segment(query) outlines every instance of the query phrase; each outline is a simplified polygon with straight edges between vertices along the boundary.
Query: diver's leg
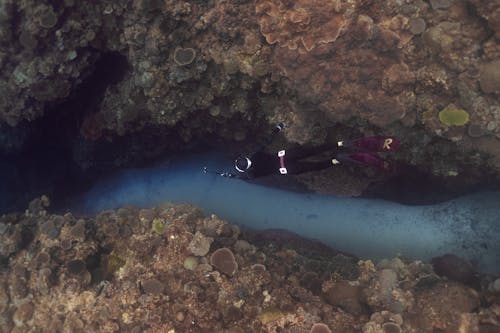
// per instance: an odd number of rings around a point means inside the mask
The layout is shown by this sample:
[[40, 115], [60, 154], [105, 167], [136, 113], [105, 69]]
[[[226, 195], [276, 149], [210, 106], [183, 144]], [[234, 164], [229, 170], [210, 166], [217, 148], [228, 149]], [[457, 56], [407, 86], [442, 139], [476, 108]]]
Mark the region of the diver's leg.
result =
[[353, 140], [340, 141], [341, 146], [349, 148], [353, 148], [364, 151], [383, 152], [389, 152], [397, 150], [400, 146], [400, 142], [397, 138], [389, 136], [373, 136], [369, 137], [364, 137], [359, 139]]
[[284, 150], [286, 151], [285, 160], [297, 160], [304, 159], [311, 156], [317, 155], [326, 151], [331, 151], [332, 149], [331, 147], [324, 145], [320, 146], [312, 147], [300, 147], [288, 149]]
[[351, 162], [352, 163], [361, 164], [371, 166], [381, 170], [390, 170], [391, 167], [389, 162], [381, 157], [377, 155], [369, 153], [359, 152], [360, 153], [343, 154], [339, 154], [334, 158], [341, 163]]
[[317, 161], [313, 162], [305, 161], [292, 161], [288, 164], [286, 165], [288, 173], [288, 174], [292, 174], [294, 175], [312, 171], [317, 171], [329, 168], [333, 165], [332, 160], [325, 160], [321, 161]]

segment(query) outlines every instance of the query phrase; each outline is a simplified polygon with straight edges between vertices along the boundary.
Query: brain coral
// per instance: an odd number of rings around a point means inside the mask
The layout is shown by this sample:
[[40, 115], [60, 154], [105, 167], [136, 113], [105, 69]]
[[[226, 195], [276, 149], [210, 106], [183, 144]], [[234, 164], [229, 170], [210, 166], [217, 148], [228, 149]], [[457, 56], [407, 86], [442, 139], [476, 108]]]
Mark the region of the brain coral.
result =
[[304, 51], [310, 51], [319, 45], [333, 42], [337, 39], [346, 23], [342, 15], [345, 9], [340, 0], [300, 0], [296, 1], [278, 0], [257, 0], [256, 5], [256, 12], [261, 31], [269, 44], [277, 43], [281, 46], [294, 50]]

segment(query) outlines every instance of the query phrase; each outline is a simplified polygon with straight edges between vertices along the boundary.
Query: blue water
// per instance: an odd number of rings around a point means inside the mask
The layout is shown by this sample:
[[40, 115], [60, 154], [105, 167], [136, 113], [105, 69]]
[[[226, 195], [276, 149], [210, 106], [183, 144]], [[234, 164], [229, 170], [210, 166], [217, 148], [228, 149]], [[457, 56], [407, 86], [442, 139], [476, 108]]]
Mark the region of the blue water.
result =
[[78, 200], [73, 209], [87, 214], [131, 204], [140, 207], [150, 207], [164, 202], [189, 203], [202, 207], [207, 213], [213, 213], [232, 223], [257, 229], [280, 228], [292, 231], [306, 237], [317, 239], [337, 249], [362, 257], [376, 260], [389, 257], [399, 256], [426, 261], [436, 256], [451, 252], [468, 260], [479, 270], [486, 273], [500, 274], [500, 192], [486, 192], [473, 194], [435, 205], [419, 206], [409, 206], [382, 200], [339, 197], [291, 192], [262, 186], [235, 179], [222, 178], [213, 174], [204, 174], [201, 167], [205, 165], [214, 170], [230, 165], [230, 161], [214, 154], [200, 154], [169, 163], [161, 164], [155, 167], [122, 171], [111, 178], [101, 180], [91, 190]]

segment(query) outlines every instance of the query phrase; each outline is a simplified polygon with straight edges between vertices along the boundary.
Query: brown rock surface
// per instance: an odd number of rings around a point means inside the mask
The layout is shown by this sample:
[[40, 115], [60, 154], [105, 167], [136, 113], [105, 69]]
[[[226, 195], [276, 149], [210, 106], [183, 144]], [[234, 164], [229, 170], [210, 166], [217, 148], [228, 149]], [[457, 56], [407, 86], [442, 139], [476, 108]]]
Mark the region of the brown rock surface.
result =
[[[482, 276], [479, 289], [474, 290], [460, 283], [446, 280], [434, 274], [430, 265], [419, 262], [405, 262], [400, 259], [384, 260], [376, 265], [370, 261], [359, 261], [335, 252], [287, 241], [291, 237], [285, 234], [285, 242], [279, 242], [279, 232], [274, 232], [275, 240], [261, 240], [259, 247], [254, 245], [237, 229], [214, 216], [205, 217], [194, 206], [164, 205], [155, 208], [139, 210], [129, 207], [77, 219], [71, 213], [61, 216], [46, 213], [34, 216], [30, 209], [14, 218], [0, 217], [0, 223], [32, 230], [34, 236], [30, 243], [10, 251], [8, 261], [3, 261], [0, 276], [0, 324], [4, 331], [28, 331], [171, 332], [329, 332], [454, 332], [495, 332], [499, 330], [500, 294], [493, 287], [496, 283], [492, 277]], [[183, 263], [190, 256], [189, 245], [197, 232], [207, 233], [210, 228], [215, 244], [224, 243], [227, 247], [200, 256], [198, 265], [188, 270]], [[239, 266], [229, 274], [221, 274], [212, 257], [220, 251], [229, 252]], [[61, 247], [66, 238], [66, 230], [84, 229], [85, 236], [64, 252]], [[35, 226], [55, 220], [61, 231], [57, 237], [48, 238], [44, 230]], [[77, 260], [89, 272], [91, 279], [85, 280], [83, 275], [68, 270]], [[154, 219], [166, 220], [165, 233], [159, 236], [154, 227]], [[104, 229], [107, 224], [115, 224], [119, 232], [110, 234]], [[6, 240], [16, 234], [4, 234]]]
[[[334, 129], [340, 124], [349, 130], [341, 139], [371, 134], [388, 133], [404, 138], [407, 148], [397, 155], [399, 160], [441, 177], [456, 177], [466, 183], [492, 175], [500, 179], [500, 162], [497, 156], [500, 137], [500, 106], [498, 90], [499, 30], [500, 7], [496, 1], [454, 1], [299, 0], [217, 1], [213, 2], [136, 0], [122, 1], [103, 0], [97, 3], [66, 1], [57, 6], [47, 0], [6, 0], [0, 6], [0, 137], [0, 148], [7, 151], [18, 149], [26, 139], [21, 130], [5, 129], [44, 117], [62, 102], [75, 97], [92, 72], [106, 82], [87, 106], [63, 107], [62, 114], [77, 113], [75, 137], [81, 135], [88, 141], [108, 142], [143, 131], [152, 136], [160, 134], [161, 142], [153, 149], [150, 141], [135, 149], [148, 156], [160, 154], [161, 148], [210, 139], [241, 144], [258, 138], [268, 124], [283, 121], [288, 125], [284, 135], [288, 142], [303, 144], [321, 144], [329, 137], [340, 139]], [[470, 114], [469, 127], [448, 126], [439, 121], [438, 113], [451, 103]], [[119, 68], [117, 76], [96, 65], [107, 56], [112, 58], [110, 68]], [[93, 162], [89, 161], [79, 161], [83, 166]]]

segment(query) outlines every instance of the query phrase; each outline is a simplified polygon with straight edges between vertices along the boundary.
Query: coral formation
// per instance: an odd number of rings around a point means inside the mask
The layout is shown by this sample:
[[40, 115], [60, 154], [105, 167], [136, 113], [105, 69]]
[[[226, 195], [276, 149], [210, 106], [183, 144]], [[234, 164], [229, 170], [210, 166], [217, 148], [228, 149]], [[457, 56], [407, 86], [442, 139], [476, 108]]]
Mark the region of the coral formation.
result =
[[166, 222], [164, 220], [160, 219], [154, 219], [152, 223], [152, 228], [157, 234], [161, 235], [164, 233], [165, 227]]
[[[326, 120], [364, 127], [368, 123], [376, 127], [403, 133], [416, 126], [421, 121], [426, 127], [426, 131], [415, 136], [443, 137], [452, 140], [462, 147], [478, 148], [473, 135], [468, 137], [459, 129], [444, 129], [435, 121], [437, 113], [449, 104], [461, 105], [470, 115], [469, 124], [486, 129], [490, 122], [490, 130], [484, 138], [489, 144], [481, 145], [480, 151], [494, 156], [496, 151], [490, 148], [498, 144], [499, 135], [496, 129], [498, 102], [496, 97], [487, 95], [495, 92], [498, 79], [497, 70], [498, 52], [494, 51], [495, 41], [488, 36], [488, 28], [460, 1], [432, 1], [430, 5], [422, 1], [402, 5], [394, 1], [384, 2], [371, 1], [327, 2], [332, 6], [336, 6], [336, 14], [330, 17], [342, 19], [344, 27], [339, 35], [323, 43], [313, 26], [293, 24], [287, 11], [306, 13], [312, 22], [323, 17], [328, 10], [321, 1], [309, 2], [309, 6], [304, 6], [299, 2], [292, 5], [285, 1], [257, 1], [256, 10], [261, 30], [268, 43], [276, 43], [282, 46], [273, 48], [273, 59], [283, 79], [283, 83], [294, 90], [303, 104], [311, 103], [324, 112]], [[286, 135], [289, 140], [301, 143], [310, 142], [310, 138], [296, 137], [294, 131], [311, 132], [302, 126], [302, 122], [311, 121], [311, 110], [303, 121], [300, 115], [301, 108], [287, 108], [295, 114], [287, 119], [291, 124]], [[412, 156], [405, 157], [421, 165], [426, 157], [427, 143], [419, 141]], [[317, 43], [309, 43], [315, 48], [287, 47], [289, 43], [297, 44], [302, 36], [315, 36]], [[487, 5], [476, 2], [481, 14], [491, 20], [495, 15], [486, 14], [485, 6], [495, 13], [496, 5]], [[476, 52], [483, 47], [488, 51], [484, 56]], [[435, 55], [436, 62], [429, 62], [428, 54]], [[280, 118], [281, 112], [276, 108], [274, 118]], [[433, 165], [433, 172], [437, 174], [440, 167]], [[467, 122], [461, 118], [457, 125]], [[489, 162], [498, 166], [496, 159]]]
[[230, 276], [234, 275], [238, 268], [238, 265], [233, 254], [230, 249], [226, 248], [220, 248], [214, 251], [210, 257], [210, 264], [223, 273]]
[[457, 107], [453, 104], [449, 104], [448, 106], [439, 112], [439, 118], [442, 123], [448, 126], [462, 126], [468, 123], [469, 119], [469, 114], [464, 110]]
[[174, 51], [174, 61], [180, 66], [184, 66], [189, 64], [192, 63], [196, 55], [196, 53], [194, 49], [190, 48], [176, 48]]
[[[275, 0], [261, 0], [256, 2], [255, 7], [256, 13], [259, 17], [260, 30], [269, 44], [277, 43], [282, 47], [286, 47], [291, 50], [303, 50], [307, 53], [319, 45], [333, 42], [338, 38], [347, 22], [341, 15], [350, 9], [346, 8], [341, 1], [325, 1], [321, 0], [309, 1], [300, 1], [290, 2]], [[318, 11], [319, 7], [323, 10]]]
[[[495, 332], [499, 330], [500, 279], [488, 276], [478, 276], [478, 283], [474, 288], [435, 274], [431, 265], [420, 262], [408, 262], [398, 258], [375, 263], [356, 259], [318, 246], [308, 246], [304, 239], [293, 243], [288, 235], [275, 232], [273, 238], [265, 238], [251, 232], [242, 233], [237, 227], [226, 223], [215, 216], [205, 216], [195, 207], [184, 205], [164, 205], [149, 209], [126, 207], [80, 218], [71, 214], [53, 215], [44, 210], [37, 199], [25, 212], [0, 216], [0, 237], [2, 264], [0, 275], [0, 323], [3, 331], [77, 332], [81, 331], [118, 332], [311, 332], [384, 332]], [[210, 235], [221, 248], [197, 257], [185, 257], [191, 242], [197, 233]], [[152, 227], [155, 218], [166, 221], [164, 234], [158, 234]], [[123, 261], [106, 274], [108, 262], [113, 255]], [[60, 231], [56, 237], [49, 237], [44, 226], [48, 224]], [[62, 250], [64, 241], [70, 241], [72, 247]], [[106, 229], [107, 224], [115, 225], [115, 230]], [[20, 237], [21, 231], [32, 235]]]
[[148, 294], [158, 295], [162, 294], [165, 288], [164, 284], [159, 281], [156, 279], [150, 279], [143, 281], [141, 284], [143, 291]]
[[188, 248], [190, 252], [196, 256], [204, 256], [209, 252], [212, 241], [213, 243], [213, 238], [211, 237], [207, 237], [200, 232], [196, 232], [193, 237], [193, 238], [189, 244]]
[[[499, 72], [500, 6], [496, 1], [434, 0], [430, 1], [316, 0], [203, 1], [105, 0], [95, 4], [66, 1], [56, 4], [47, 0], [5, 0], [0, 5], [0, 42], [3, 46], [0, 56], [0, 151], [20, 151], [30, 139], [25, 124], [57, 112], [69, 117], [76, 128], [64, 128], [70, 133], [71, 156], [83, 169], [98, 164], [96, 145], [128, 138], [133, 142], [128, 152], [116, 156], [110, 164], [121, 166], [135, 153], [142, 160], [156, 157], [167, 148], [183, 149], [188, 143], [204, 141], [244, 144], [262, 138], [269, 124], [284, 120], [288, 129], [282, 133], [288, 143], [321, 144], [338, 140], [337, 125], [350, 129], [342, 135], [352, 138], [384, 131], [405, 138], [410, 149], [401, 152], [397, 159], [409, 165], [415, 165], [430, 174], [447, 177], [449, 169], [469, 174], [464, 184], [492, 174], [500, 178], [499, 140], [500, 136]], [[468, 126], [443, 126], [438, 113], [450, 104], [458, 105], [469, 114]], [[96, 82], [99, 89], [88, 98], [81, 92]], [[361, 192], [366, 184], [353, 184], [351, 194]], [[342, 184], [323, 185], [322, 190], [331, 190]], [[140, 132], [149, 140], [135, 139]], [[107, 66], [98, 65], [110, 56]], [[50, 121], [60, 122], [59, 114]], [[441, 159], [432, 158], [438, 152]]]
[[485, 93], [500, 93], [500, 59], [487, 63], [483, 64], [480, 74], [479, 80], [481, 88]]
[[310, 333], [332, 333], [328, 326], [324, 324], [320, 323], [315, 323], [311, 329]]

